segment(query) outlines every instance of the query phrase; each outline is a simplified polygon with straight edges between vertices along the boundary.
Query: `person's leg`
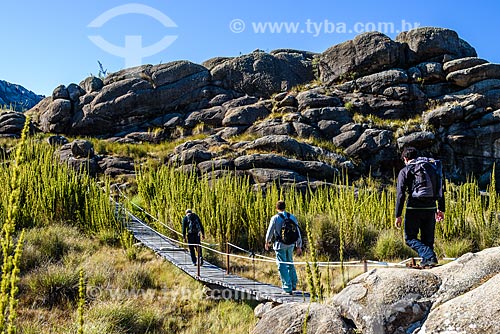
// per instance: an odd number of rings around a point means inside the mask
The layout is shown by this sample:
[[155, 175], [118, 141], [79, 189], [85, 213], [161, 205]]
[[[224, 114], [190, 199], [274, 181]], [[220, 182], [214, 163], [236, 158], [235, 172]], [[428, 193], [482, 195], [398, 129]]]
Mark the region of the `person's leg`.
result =
[[189, 249], [191, 258], [193, 264], [197, 264], [196, 254], [196, 250], [197, 246], [195, 245], [196, 243], [196, 239], [192, 236], [188, 234], [187, 239], [188, 239], [189, 247], [188, 245]]
[[426, 254], [426, 259], [432, 262], [437, 262], [437, 257], [434, 251], [435, 227], [435, 212], [430, 210], [426, 210], [426, 211], [422, 213], [421, 234], [420, 238], [423, 244], [427, 246], [429, 249]]
[[297, 281], [298, 281], [295, 267], [293, 263], [293, 252], [294, 248], [293, 246], [286, 249], [286, 254], [287, 262], [291, 262], [287, 266], [291, 284], [292, 290], [295, 290], [297, 285]]
[[424, 262], [429, 260], [435, 255], [432, 249], [427, 245], [418, 239], [418, 234], [422, 227], [423, 220], [428, 217], [430, 210], [419, 210], [409, 209], [411, 210], [406, 210], [404, 227], [406, 244], [417, 252]]
[[202, 253], [201, 240], [199, 235], [196, 236], [196, 241], [197, 247], [196, 245], [198, 258], [200, 262], [200, 265], [203, 265], [203, 258]]
[[290, 292], [292, 291], [292, 287], [289, 274], [288, 265], [283, 262], [287, 262], [287, 250], [285, 249], [278, 249], [280, 250], [275, 250], [276, 254], [278, 269], [280, 276], [280, 277], [282, 284], [282, 289], [286, 292]]

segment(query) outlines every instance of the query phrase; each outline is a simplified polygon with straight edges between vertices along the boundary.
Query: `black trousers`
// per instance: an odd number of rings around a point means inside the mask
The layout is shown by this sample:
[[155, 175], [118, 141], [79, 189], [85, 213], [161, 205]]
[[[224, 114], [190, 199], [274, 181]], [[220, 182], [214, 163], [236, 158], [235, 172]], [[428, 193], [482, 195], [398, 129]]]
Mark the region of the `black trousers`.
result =
[[188, 243], [190, 244], [189, 247], [191, 258], [193, 264], [197, 264], [197, 260], [196, 253], [198, 248], [199, 252], [198, 256], [201, 260], [202, 258], [202, 251], [201, 247], [196, 246], [199, 245], [201, 241], [200, 239], [200, 235], [198, 234], [189, 234], [188, 232], [187, 237]]
[[[434, 251], [435, 223], [435, 217], [436, 209], [407, 209], [405, 216], [405, 224], [404, 228], [405, 234], [405, 240], [407, 245], [416, 251], [423, 260], [436, 260], [436, 255]], [[417, 238], [420, 231], [420, 239]]]

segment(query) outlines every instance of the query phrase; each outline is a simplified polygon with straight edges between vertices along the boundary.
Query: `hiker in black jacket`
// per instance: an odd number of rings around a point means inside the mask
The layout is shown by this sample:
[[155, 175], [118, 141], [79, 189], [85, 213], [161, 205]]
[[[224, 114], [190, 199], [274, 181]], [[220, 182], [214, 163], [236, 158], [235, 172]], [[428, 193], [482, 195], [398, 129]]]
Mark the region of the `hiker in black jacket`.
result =
[[[414, 147], [406, 147], [401, 154], [406, 166], [399, 172], [397, 184], [396, 216], [395, 225], [399, 229], [402, 224], [402, 214], [407, 194], [408, 196], [405, 215], [404, 226], [405, 241], [407, 245], [416, 251], [422, 259], [420, 263], [421, 267], [432, 267], [438, 263], [434, 248], [435, 223], [444, 219], [445, 203], [441, 187], [440, 196], [434, 197], [415, 197], [415, 178], [416, 180], [415, 162], [419, 157], [417, 151]], [[442, 180], [440, 177], [439, 181], [442, 188]], [[420, 230], [420, 239], [418, 239], [418, 234]]]
[[182, 221], [182, 232], [184, 241], [188, 243], [190, 252], [191, 258], [193, 265], [197, 265], [196, 249], [199, 249], [198, 257], [200, 260], [200, 265], [203, 265], [202, 250], [199, 246], [201, 242], [200, 237], [204, 239], [205, 237], [205, 233], [203, 225], [200, 220], [199, 216], [190, 209], [186, 209], [186, 214]]

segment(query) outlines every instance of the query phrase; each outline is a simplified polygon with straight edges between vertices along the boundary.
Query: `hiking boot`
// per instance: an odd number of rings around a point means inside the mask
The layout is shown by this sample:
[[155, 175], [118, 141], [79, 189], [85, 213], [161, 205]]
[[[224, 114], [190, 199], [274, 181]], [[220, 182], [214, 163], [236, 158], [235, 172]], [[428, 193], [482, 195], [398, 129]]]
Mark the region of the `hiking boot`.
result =
[[430, 268], [434, 267], [438, 265], [437, 259], [433, 258], [434, 259], [422, 260], [419, 267], [426, 268]]
[[289, 295], [293, 295], [293, 291], [287, 291], [283, 290], [282, 293], [283, 294]]

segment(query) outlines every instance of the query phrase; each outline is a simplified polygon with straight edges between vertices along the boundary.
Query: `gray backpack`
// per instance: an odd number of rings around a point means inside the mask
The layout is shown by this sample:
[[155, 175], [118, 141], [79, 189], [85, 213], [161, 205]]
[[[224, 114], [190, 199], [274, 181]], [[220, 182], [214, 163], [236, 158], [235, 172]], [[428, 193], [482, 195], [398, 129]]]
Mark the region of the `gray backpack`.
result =
[[412, 172], [414, 176], [414, 181], [412, 187], [412, 191], [411, 196], [414, 198], [432, 198], [437, 199], [443, 196], [443, 177], [441, 161], [435, 159], [424, 157], [419, 157], [410, 163]]
[[196, 214], [192, 213], [187, 216], [188, 222], [188, 226], [187, 230], [188, 234], [198, 234], [200, 231], [201, 233], [201, 224], [199, 218]]

